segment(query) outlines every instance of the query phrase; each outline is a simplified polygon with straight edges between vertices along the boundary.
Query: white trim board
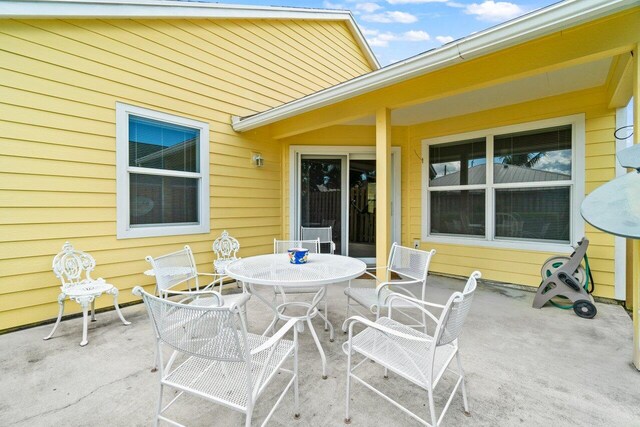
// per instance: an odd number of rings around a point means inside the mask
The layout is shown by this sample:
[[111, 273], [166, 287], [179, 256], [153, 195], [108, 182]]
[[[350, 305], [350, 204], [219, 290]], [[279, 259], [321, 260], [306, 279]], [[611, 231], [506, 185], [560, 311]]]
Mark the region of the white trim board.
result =
[[[422, 156], [423, 160], [421, 178], [421, 206], [422, 210], [421, 227], [421, 240], [425, 242], [506, 249], [566, 253], [573, 252], [573, 245], [584, 236], [585, 228], [585, 223], [580, 214], [580, 207], [585, 195], [585, 149], [586, 139], [584, 114], [578, 114], [569, 116], [486, 129], [470, 132], [422, 140]], [[487, 155], [487, 165], [493, 157], [493, 135], [500, 134], [514, 133], [527, 130], [542, 129], [563, 125], [572, 125], [572, 180], [558, 185], [571, 185], [571, 222], [570, 241], [566, 243], [561, 243], [538, 241], [495, 239], [486, 236], [493, 236], [493, 217], [494, 213], [492, 191], [487, 191], [485, 208], [486, 216], [485, 236], [472, 237], [460, 236], [429, 235], [430, 210], [428, 205], [429, 195], [425, 178], [429, 172], [429, 145], [486, 137], [488, 146]], [[530, 184], [498, 185], [493, 184], [488, 188], [531, 187], [549, 186], [549, 184], [538, 182]], [[465, 186], [465, 189], [480, 188], [485, 188], [488, 184], [476, 186]], [[492, 168], [487, 168], [488, 173], [492, 173]], [[447, 187], [437, 187], [442, 189]]]
[[234, 118], [232, 124], [235, 131], [241, 132], [250, 130], [273, 123], [366, 93], [442, 69], [458, 63], [489, 54], [583, 23], [588, 22], [638, 5], [637, 0], [566, 0], [541, 9], [450, 43], [441, 47], [402, 61], [288, 103], [254, 115], [241, 118]]
[[[210, 189], [209, 182], [210, 176], [209, 163], [209, 127], [208, 123], [119, 102], [116, 102], [116, 203], [117, 239], [194, 234], [210, 233]], [[199, 158], [200, 172], [196, 173], [167, 170], [151, 170], [143, 168], [129, 166], [129, 114], [164, 122], [185, 126], [199, 130], [200, 137], [199, 144]], [[130, 227], [130, 185], [129, 174], [141, 171], [146, 174], [195, 178], [199, 178], [198, 207], [198, 214], [199, 222], [195, 224], [164, 224]]]

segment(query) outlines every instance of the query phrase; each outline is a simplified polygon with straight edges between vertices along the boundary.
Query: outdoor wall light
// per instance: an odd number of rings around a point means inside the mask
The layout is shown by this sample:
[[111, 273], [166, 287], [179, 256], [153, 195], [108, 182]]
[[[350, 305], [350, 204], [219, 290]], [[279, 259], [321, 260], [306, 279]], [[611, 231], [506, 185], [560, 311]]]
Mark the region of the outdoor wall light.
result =
[[263, 167], [264, 165], [264, 160], [260, 153], [253, 153], [252, 156], [252, 163], [257, 167]]

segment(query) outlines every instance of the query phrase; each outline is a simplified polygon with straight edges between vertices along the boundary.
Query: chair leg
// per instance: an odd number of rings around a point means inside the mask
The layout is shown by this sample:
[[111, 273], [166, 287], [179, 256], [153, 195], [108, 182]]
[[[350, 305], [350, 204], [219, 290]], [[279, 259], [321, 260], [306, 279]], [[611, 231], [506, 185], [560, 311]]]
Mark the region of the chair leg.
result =
[[66, 297], [65, 293], [61, 293], [58, 297], [59, 311], [57, 319], [54, 325], [53, 329], [49, 335], [43, 338], [43, 340], [47, 340], [51, 338], [55, 332], [61, 320], [62, 314], [63, 316], [64, 306], [64, 301]]
[[159, 422], [159, 418], [161, 414], [162, 408], [162, 398], [164, 385], [160, 384], [159, 396], [158, 398], [156, 415], [154, 419], [154, 427], [158, 427]]
[[113, 295], [114, 306], [117, 313], [120, 319], [124, 325], [129, 325], [132, 323], [130, 322], [125, 320], [122, 313], [121, 312], [117, 302], [118, 293], [119, 293], [117, 288], [113, 287], [109, 292]]
[[77, 302], [79, 302], [82, 308], [83, 316], [83, 325], [82, 340], [80, 344], [80, 346], [86, 346], [88, 343], [87, 335], [88, 325], [88, 316], [89, 306], [90, 302], [85, 299], [81, 299]]
[[348, 348], [347, 361], [347, 368], [346, 391], [346, 408], [345, 417], [344, 421], [346, 425], [351, 423], [350, 414], [350, 396], [351, 374], [351, 359], [352, 355], [351, 346], [351, 341], [349, 336]]
[[428, 389], [428, 395], [430, 412], [432, 425], [433, 427], [437, 427], [437, 419], [435, 411], [435, 406], [432, 387], [430, 386]]
[[[350, 298], [351, 297], [347, 296], [347, 301], [346, 310], [345, 319], [348, 319], [350, 314]], [[345, 329], [344, 326], [342, 330], [345, 335], [347, 332], [346, 328]]]
[[456, 355], [456, 359], [458, 368], [459, 375], [462, 377], [461, 386], [463, 401], [464, 409], [464, 413], [466, 416], [470, 416], [471, 414], [469, 410], [468, 401], [466, 391], [465, 381], [465, 377], [464, 370], [463, 372], [459, 351]]
[[245, 423], [245, 427], [251, 427], [251, 421], [252, 417], [253, 407], [252, 408], [251, 406], [247, 408], [246, 418]]
[[299, 400], [299, 385], [298, 362], [298, 326], [296, 323], [294, 334], [294, 365], [293, 369], [295, 377], [294, 384], [294, 419], [300, 419]]
[[95, 298], [91, 303], [91, 322], [95, 322], [96, 321], [95, 316]]
[[319, 351], [321, 357], [322, 363], [322, 379], [327, 379], [326, 355], [325, 354], [322, 347], [311, 321], [311, 318], [306, 320], [307, 323], [315, 343]]

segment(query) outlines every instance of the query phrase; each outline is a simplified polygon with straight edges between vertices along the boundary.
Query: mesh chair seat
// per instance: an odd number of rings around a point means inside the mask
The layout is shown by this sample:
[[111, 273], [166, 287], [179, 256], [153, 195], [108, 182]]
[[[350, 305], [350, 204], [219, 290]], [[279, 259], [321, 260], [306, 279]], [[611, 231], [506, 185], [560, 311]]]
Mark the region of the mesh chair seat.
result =
[[[219, 361], [195, 356], [191, 356], [169, 374], [161, 383], [182, 390], [196, 391], [215, 398], [232, 406], [239, 407], [243, 409], [247, 407], [248, 400], [247, 391], [247, 368], [245, 362], [235, 362]], [[294, 341], [282, 339], [277, 346], [265, 374], [267, 378], [281, 365], [294, 349]], [[256, 378], [260, 370], [266, 363], [269, 351], [262, 351], [252, 357], [251, 366], [251, 378]], [[247, 341], [250, 348], [254, 349], [266, 342], [270, 337], [247, 333]]]
[[[380, 325], [405, 334], [431, 340], [431, 342], [416, 341], [390, 335], [388, 336], [375, 329], [369, 327], [353, 337], [352, 346], [353, 350], [374, 361], [412, 382], [425, 388], [430, 385], [424, 380], [428, 377], [429, 365], [425, 356], [432, 345], [432, 337], [387, 317], [381, 317], [375, 322]], [[441, 373], [446, 369], [457, 348], [452, 344], [447, 344], [438, 347], [435, 353], [433, 370], [434, 378], [439, 378]]]

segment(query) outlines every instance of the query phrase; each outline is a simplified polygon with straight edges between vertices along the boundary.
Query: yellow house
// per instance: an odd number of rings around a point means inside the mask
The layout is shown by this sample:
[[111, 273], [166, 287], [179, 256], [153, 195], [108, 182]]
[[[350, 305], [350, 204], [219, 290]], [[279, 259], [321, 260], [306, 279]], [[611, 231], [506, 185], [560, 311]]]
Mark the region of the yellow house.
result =
[[[431, 267], [434, 272], [463, 276], [478, 268], [489, 281], [538, 286], [541, 265], [550, 255], [571, 253], [573, 244], [585, 235], [591, 240], [589, 254], [598, 296], [630, 301], [628, 260], [634, 255], [625, 242], [586, 226], [578, 211], [585, 194], [626, 171], [618, 167], [614, 154], [630, 140], [615, 141], [614, 132], [633, 114], [637, 130], [640, 2], [631, 0], [565, 1], [381, 69], [348, 12], [336, 11], [169, 2], [4, 2], [0, 7], [2, 113], [0, 155], [0, 229], [0, 330], [49, 319], [56, 314], [57, 285], [50, 269], [51, 259], [66, 239], [96, 256], [99, 274], [121, 288], [122, 302], [135, 299], [126, 291], [137, 284], [152, 285], [143, 256], [171, 252], [188, 242], [202, 270], [210, 269], [212, 240], [225, 228], [241, 241], [242, 257], [270, 251], [274, 237], [297, 237], [302, 225], [332, 225], [338, 252], [384, 265], [390, 242], [438, 250]], [[160, 159], [150, 147], [160, 138], [177, 156]]]

